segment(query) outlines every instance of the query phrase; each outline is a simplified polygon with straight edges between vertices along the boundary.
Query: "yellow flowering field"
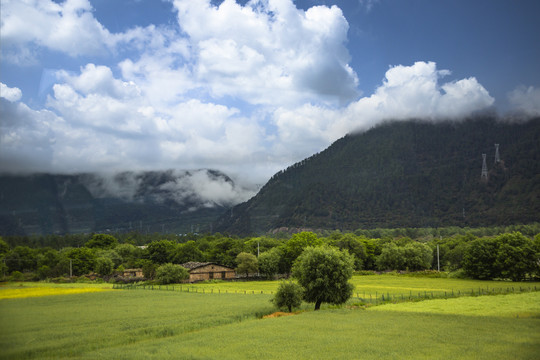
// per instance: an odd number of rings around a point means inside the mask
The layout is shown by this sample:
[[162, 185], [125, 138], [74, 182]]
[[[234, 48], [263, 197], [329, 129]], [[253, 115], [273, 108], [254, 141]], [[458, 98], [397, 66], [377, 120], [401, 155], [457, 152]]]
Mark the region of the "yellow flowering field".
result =
[[111, 289], [95, 288], [72, 288], [50, 287], [22, 287], [20, 288], [0, 288], [0, 299], [9, 299], [18, 298], [37, 297], [59, 295], [74, 294], [107, 291]]

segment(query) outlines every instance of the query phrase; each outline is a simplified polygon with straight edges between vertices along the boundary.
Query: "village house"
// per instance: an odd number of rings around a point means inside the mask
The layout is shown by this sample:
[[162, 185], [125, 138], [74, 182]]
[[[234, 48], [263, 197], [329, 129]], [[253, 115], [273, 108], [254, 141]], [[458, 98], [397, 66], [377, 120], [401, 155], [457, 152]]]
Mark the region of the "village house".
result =
[[142, 268], [135, 268], [131, 269], [125, 269], [123, 272], [122, 276], [126, 278], [140, 278], [144, 277]]
[[216, 279], [229, 280], [234, 279], [236, 276], [235, 270], [232, 268], [214, 263], [210, 262], [189, 262], [181, 265], [188, 270], [189, 274], [189, 282], [193, 282]]

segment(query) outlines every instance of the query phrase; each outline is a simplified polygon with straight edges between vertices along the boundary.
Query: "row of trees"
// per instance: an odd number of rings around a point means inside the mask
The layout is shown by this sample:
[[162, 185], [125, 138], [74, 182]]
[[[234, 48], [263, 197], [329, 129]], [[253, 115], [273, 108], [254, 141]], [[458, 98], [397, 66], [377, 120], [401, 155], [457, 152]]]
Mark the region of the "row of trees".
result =
[[460, 235], [421, 242], [406, 237], [392, 238], [388, 237], [375, 239], [352, 233], [343, 234], [336, 232], [324, 237], [311, 232], [301, 232], [284, 239], [268, 237], [236, 238], [219, 235], [209, 235], [186, 241], [182, 238], [155, 240], [144, 246], [138, 246], [128, 243], [121, 243], [113, 235], [99, 234], [92, 235], [81, 247], [67, 247], [57, 250], [49, 247], [39, 248], [18, 245], [13, 247], [0, 238], [0, 266], [3, 274], [9, 274], [13, 272], [32, 273], [33, 278], [44, 278], [71, 275], [77, 276], [95, 272], [102, 276], [111, 275], [114, 271], [129, 268], [142, 268], [146, 278], [154, 278], [158, 267], [165, 264], [181, 264], [191, 261], [207, 261], [237, 268], [238, 272], [248, 274], [257, 272], [270, 278], [277, 274], [291, 274], [294, 262], [308, 247], [328, 246], [347, 251], [352, 256], [353, 270], [366, 270], [383, 271], [392, 270], [415, 271], [440, 268], [445, 271], [462, 271], [469, 277], [483, 279], [506, 278], [516, 280], [540, 276], [540, 234], [530, 237], [517, 232], [507, 233], [493, 237], [477, 237], [471, 234]]

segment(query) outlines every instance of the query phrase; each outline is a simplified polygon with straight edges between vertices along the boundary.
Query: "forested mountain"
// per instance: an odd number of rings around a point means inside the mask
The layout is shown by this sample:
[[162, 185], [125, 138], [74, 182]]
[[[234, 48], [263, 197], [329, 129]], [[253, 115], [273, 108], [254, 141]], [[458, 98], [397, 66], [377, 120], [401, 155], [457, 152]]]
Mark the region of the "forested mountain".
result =
[[[145, 233], [159, 232], [182, 233], [201, 231], [211, 231], [211, 224], [223, 212], [232, 205], [248, 198], [252, 193], [239, 188], [227, 175], [215, 170], [201, 169], [192, 171], [124, 172], [106, 175], [101, 174], [56, 175], [48, 174], [20, 175], [0, 175], [0, 235], [59, 234], [89, 232], [116, 232], [137, 231]], [[214, 197], [205, 188], [222, 190], [219, 196]]]
[[[221, 217], [215, 227], [218, 231], [242, 234], [262, 233], [281, 228], [335, 229], [350, 230], [365, 228], [386, 227], [490, 226], [540, 221], [540, 118], [520, 123], [512, 123], [485, 117], [454, 122], [427, 123], [419, 121], [389, 122], [360, 134], [348, 135], [338, 140], [327, 149], [274, 175], [255, 197], [235, 207]], [[482, 154], [486, 154], [487, 179], [482, 177]], [[500, 162], [495, 159], [496, 149], [495, 144], [499, 144]]]

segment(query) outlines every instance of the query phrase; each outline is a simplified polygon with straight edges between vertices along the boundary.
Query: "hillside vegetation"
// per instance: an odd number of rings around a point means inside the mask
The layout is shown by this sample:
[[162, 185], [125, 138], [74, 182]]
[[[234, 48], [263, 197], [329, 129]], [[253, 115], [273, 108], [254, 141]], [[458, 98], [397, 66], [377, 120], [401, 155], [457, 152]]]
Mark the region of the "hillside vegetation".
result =
[[[360, 228], [395, 227], [488, 226], [535, 222], [540, 220], [540, 126], [540, 117], [524, 123], [501, 122], [490, 117], [456, 122], [429, 123], [416, 121], [386, 123], [361, 134], [350, 135], [338, 140], [327, 149], [274, 175], [255, 197], [239, 205], [221, 217], [216, 227], [219, 231], [241, 234], [262, 233], [279, 229], [289, 230], [293, 228], [354, 230]], [[482, 179], [482, 154], [486, 154], [488, 174], [487, 179]], [[495, 144], [499, 144], [500, 162], [495, 162]]]
[[112, 174], [99, 174], [95, 173], [64, 175], [56, 174], [0, 175], [0, 235], [67, 234], [112, 231], [117, 232], [137, 231], [141, 233], [184, 233], [196, 231], [209, 231], [214, 220], [232, 204], [218, 200], [214, 201], [204, 198], [194, 184], [203, 182], [222, 188], [226, 191], [241, 193], [245, 190], [238, 187], [227, 175], [215, 170], [200, 169], [191, 171], [124, 172]]

